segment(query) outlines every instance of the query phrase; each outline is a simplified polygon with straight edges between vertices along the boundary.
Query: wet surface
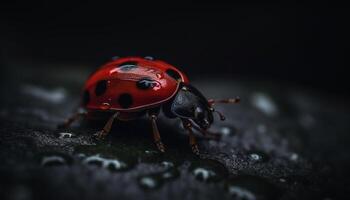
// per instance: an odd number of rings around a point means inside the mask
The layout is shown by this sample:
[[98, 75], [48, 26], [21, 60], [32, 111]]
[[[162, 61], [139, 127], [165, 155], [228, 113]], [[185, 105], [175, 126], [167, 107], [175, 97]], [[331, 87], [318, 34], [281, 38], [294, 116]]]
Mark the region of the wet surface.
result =
[[211, 79], [194, 80], [193, 84], [197, 87], [208, 97], [222, 98], [240, 96], [242, 100], [239, 105], [217, 105], [216, 109], [222, 112], [226, 117], [226, 121], [221, 121], [217, 118], [211, 130], [222, 135], [220, 140], [207, 140], [197, 133], [200, 152], [200, 156], [193, 155], [188, 144], [188, 138], [179, 120], [170, 120], [161, 115], [158, 122], [166, 153], [159, 153], [152, 141], [151, 124], [145, 119], [129, 122], [116, 122], [110, 134], [105, 141], [97, 141], [91, 136], [102, 127], [105, 122], [94, 122], [82, 120], [67, 129], [59, 129], [55, 127], [74, 111], [79, 101], [80, 88], [89, 71], [68, 71], [69, 75], [63, 76], [67, 71], [57, 69], [54, 74], [48, 71], [46, 77], [40, 77], [37, 72], [25, 73], [15, 81], [13, 73], [8, 75], [7, 87], [2, 86], [2, 101], [0, 109], [1, 126], [0, 131], [0, 185], [0, 199], [116, 199], [120, 198], [137, 199], [309, 199], [338, 199], [346, 194], [349, 183], [347, 179], [349, 163], [349, 106], [336, 97], [292, 87], [266, 83], [222, 81]]

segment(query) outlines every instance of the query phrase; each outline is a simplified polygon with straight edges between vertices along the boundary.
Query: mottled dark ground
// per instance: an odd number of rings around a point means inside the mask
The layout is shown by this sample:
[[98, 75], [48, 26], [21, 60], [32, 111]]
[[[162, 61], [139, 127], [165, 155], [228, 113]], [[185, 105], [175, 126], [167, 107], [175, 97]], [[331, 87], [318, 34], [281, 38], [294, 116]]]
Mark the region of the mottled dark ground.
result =
[[74, 111], [79, 100], [80, 88], [91, 70], [75, 70], [74, 66], [52, 66], [35, 70], [26, 66], [5, 71], [1, 76], [3, 81], [0, 114], [1, 121], [0, 132], [0, 199], [170, 199], [343, 199], [349, 190], [348, 170], [349, 166], [349, 106], [346, 100], [338, 97], [272, 82], [238, 81], [228, 79], [193, 77], [193, 84], [201, 90], [206, 96], [219, 98], [241, 96], [242, 102], [238, 105], [217, 105], [217, 109], [226, 115], [227, 120], [222, 122], [218, 120], [213, 124], [212, 130], [222, 134], [222, 139], [218, 141], [209, 140], [199, 137], [200, 156], [196, 157], [191, 152], [186, 134], [178, 121], [160, 118], [159, 123], [162, 138], [167, 150], [165, 154], [158, 153], [153, 143], [150, 123], [144, 119], [132, 122], [116, 123], [106, 141], [102, 142], [95, 141], [92, 136], [103, 124], [82, 121], [65, 130], [59, 130], [55, 127]]

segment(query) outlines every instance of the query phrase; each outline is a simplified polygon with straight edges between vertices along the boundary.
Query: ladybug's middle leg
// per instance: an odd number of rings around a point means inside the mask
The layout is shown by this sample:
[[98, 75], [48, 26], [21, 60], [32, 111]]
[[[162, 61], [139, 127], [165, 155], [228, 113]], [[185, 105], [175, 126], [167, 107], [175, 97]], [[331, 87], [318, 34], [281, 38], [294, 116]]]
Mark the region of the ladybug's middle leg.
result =
[[161, 140], [161, 139], [158, 128], [156, 123], [157, 115], [153, 113], [154, 114], [149, 114], [149, 118], [150, 118], [152, 124], [153, 134], [154, 141], [157, 146], [157, 147], [161, 152], [165, 152], [165, 148]]
[[113, 123], [116, 118], [118, 117], [119, 113], [120, 112], [117, 112], [113, 114], [109, 119], [102, 130], [96, 133], [95, 135], [97, 139], [103, 139], [107, 136], [111, 129]]

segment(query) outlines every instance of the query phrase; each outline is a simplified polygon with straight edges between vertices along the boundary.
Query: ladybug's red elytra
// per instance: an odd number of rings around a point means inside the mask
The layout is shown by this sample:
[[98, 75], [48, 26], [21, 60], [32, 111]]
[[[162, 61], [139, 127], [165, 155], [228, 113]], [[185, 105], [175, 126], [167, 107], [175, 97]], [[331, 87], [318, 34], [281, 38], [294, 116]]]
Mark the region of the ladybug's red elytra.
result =
[[159, 151], [164, 152], [165, 148], [163, 144], [157, 127], [156, 120], [161, 109], [167, 118], [180, 118], [185, 128], [189, 134], [189, 140], [192, 150], [195, 154], [199, 154], [198, 148], [195, 137], [193, 133], [193, 128], [201, 132], [205, 137], [212, 137], [216, 135], [207, 131], [207, 130], [213, 122], [213, 113], [215, 112], [219, 114], [221, 120], [225, 119], [223, 115], [212, 107], [216, 103], [235, 103], [239, 102], [239, 98], [216, 100], [212, 99], [208, 100], [194, 87], [190, 84], [186, 75], [175, 67], [161, 60], [156, 60], [151, 57], [125, 57], [121, 58], [116, 58], [101, 67], [89, 77], [84, 86], [81, 105], [84, 111], [77, 113], [64, 122], [64, 126], [67, 127], [74, 121], [81, 116], [86, 116], [91, 119], [101, 113], [108, 112], [111, 116], [102, 130], [96, 133], [97, 138], [102, 139], [109, 133], [112, 125], [115, 120], [133, 120], [143, 116], [147, 115], [152, 124], [153, 132], [153, 137]]

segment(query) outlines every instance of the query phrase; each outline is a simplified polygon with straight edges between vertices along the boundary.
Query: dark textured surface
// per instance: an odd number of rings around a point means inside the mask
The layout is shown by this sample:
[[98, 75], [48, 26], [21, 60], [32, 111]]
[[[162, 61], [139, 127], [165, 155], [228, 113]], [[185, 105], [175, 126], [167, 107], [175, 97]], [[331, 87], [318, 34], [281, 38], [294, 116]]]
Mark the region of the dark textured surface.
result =
[[199, 136], [200, 157], [194, 156], [191, 152], [186, 134], [178, 120], [169, 120], [161, 116], [158, 123], [166, 150], [166, 154], [160, 154], [152, 142], [151, 127], [150, 123], [144, 119], [132, 122], [116, 123], [106, 141], [102, 142], [95, 141], [92, 136], [104, 123], [82, 121], [65, 130], [59, 130], [55, 127], [74, 111], [79, 100], [80, 88], [89, 72], [57, 67], [55, 71], [49, 70], [55, 68], [51, 66], [47, 71], [43, 67], [39, 72], [27, 67], [9, 71], [2, 75], [2, 100], [0, 114], [1, 121], [0, 134], [0, 199], [118, 199], [122, 198], [137, 199], [315, 199], [337, 199], [345, 196], [349, 188], [347, 179], [349, 163], [349, 107], [344, 99], [275, 83], [223, 80], [212, 78], [194, 77], [193, 84], [209, 98], [219, 98], [240, 96], [242, 100], [239, 105], [217, 105], [216, 109], [222, 111], [227, 119], [222, 122], [217, 118], [211, 129], [222, 134], [222, 139], [218, 141], [204, 139]]

